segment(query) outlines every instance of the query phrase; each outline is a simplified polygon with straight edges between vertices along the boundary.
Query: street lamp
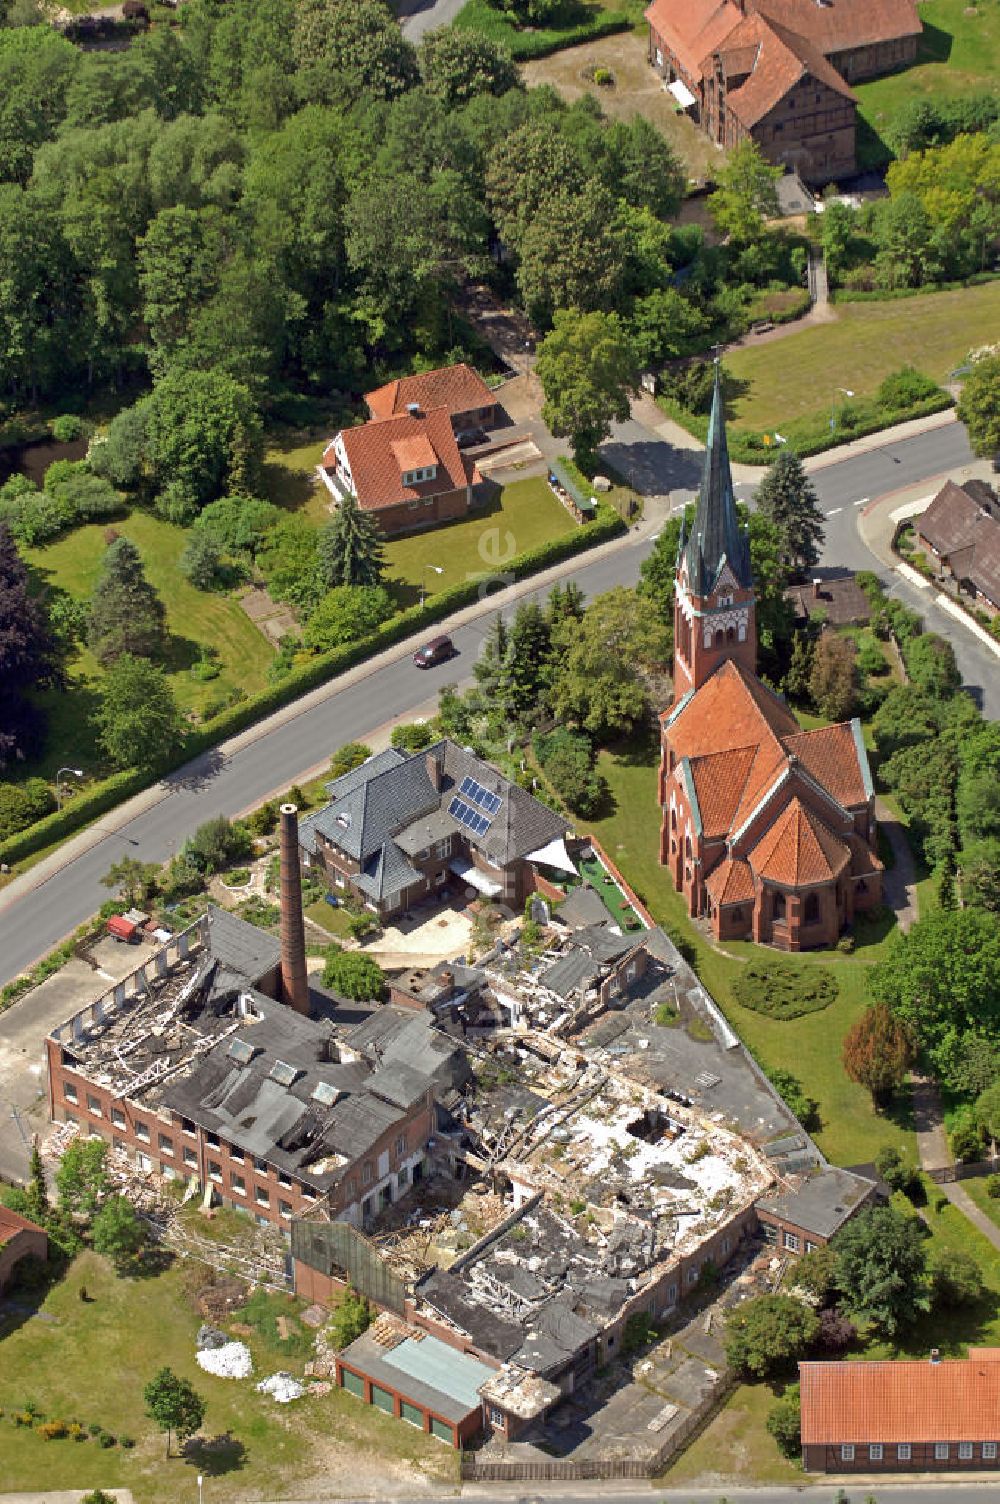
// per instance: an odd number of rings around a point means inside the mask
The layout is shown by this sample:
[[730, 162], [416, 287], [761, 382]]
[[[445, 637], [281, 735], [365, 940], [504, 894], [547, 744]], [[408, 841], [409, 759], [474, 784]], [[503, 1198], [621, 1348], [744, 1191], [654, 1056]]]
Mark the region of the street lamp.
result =
[[202, 1503], [203, 1475], [199, 1474], [197, 1477], [197, 1482], [199, 1497], [199, 1504], [203, 1504]]
[[420, 605], [423, 606], [425, 601], [426, 589], [425, 579], [427, 570], [431, 570], [438, 575], [442, 575], [444, 571], [443, 567], [428, 563], [423, 565], [420, 596]]
[[[836, 425], [836, 418], [835, 414], [836, 402], [836, 397], [833, 397], [831, 405], [830, 428], [831, 433], [835, 431]], [[856, 395], [853, 390], [838, 386], [835, 391], [843, 393], [848, 398], [852, 398]]]
[[62, 809], [62, 799], [61, 778], [64, 773], [72, 774], [79, 778], [83, 776], [83, 770], [67, 766], [59, 768], [56, 775], [55, 784], [55, 788], [57, 803], [57, 809]]

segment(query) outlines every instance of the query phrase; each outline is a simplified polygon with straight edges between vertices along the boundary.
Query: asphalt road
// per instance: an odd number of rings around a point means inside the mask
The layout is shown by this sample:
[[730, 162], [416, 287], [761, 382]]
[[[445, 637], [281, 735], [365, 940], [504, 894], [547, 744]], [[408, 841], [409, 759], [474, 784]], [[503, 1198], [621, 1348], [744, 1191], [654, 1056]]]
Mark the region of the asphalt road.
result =
[[[461, 1492], [461, 1499], [488, 1499], [500, 1504], [543, 1504], [543, 1500], [566, 1504], [650, 1504], [651, 1499], [657, 1504], [869, 1504], [962, 1504], [1000, 1504], [1000, 1484], [992, 1482], [908, 1482], [885, 1484], [874, 1480], [848, 1481], [843, 1487], [836, 1485], [743, 1488], [650, 1487], [625, 1493], [617, 1491], [613, 1485], [534, 1484], [524, 1483], [511, 1487], [465, 1485]], [[420, 1497], [420, 1504], [454, 1504], [456, 1494]], [[314, 1504], [314, 1501], [297, 1501], [297, 1504]]]
[[[123, 854], [159, 864], [173, 854], [197, 825], [219, 812], [231, 816], [287, 785], [347, 740], [364, 739], [371, 729], [420, 706], [445, 683], [467, 680], [491, 618], [489, 613], [452, 633], [460, 657], [426, 673], [414, 669], [408, 655], [367, 675], [225, 758], [216, 753], [206, 754], [165, 780], [165, 798], [67, 864], [31, 893], [5, 906], [0, 891], [0, 984], [20, 973], [94, 912], [107, 895], [99, 880]], [[825, 558], [831, 564], [872, 567], [873, 559], [857, 536], [854, 519], [856, 501], [937, 474], [971, 460], [963, 429], [955, 425], [835, 463], [816, 473], [815, 482], [831, 524]], [[634, 436], [627, 425], [618, 438], [635, 447], [638, 463], [656, 467], [656, 476], [644, 476], [643, 489], [666, 491], [696, 483], [697, 455], [676, 451], [641, 428]], [[588, 597], [619, 584], [634, 584], [651, 540], [636, 536], [602, 559], [582, 563], [571, 573]], [[964, 674], [972, 685], [981, 688], [988, 714], [1000, 715], [1000, 679], [995, 658], [958, 627], [951, 635]]]
[[464, 5], [465, 0], [398, 0], [394, 8], [399, 19], [402, 32], [410, 42], [417, 44], [427, 31], [450, 24]]

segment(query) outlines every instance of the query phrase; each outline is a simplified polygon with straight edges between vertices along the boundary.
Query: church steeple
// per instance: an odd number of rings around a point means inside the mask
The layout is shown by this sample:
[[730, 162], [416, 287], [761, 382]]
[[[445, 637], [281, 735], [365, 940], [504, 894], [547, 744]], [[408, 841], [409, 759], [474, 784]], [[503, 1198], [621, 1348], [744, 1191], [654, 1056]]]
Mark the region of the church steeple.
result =
[[700, 493], [691, 532], [686, 541], [685, 554], [689, 588], [694, 595], [710, 595], [726, 564], [741, 589], [752, 589], [748, 538], [738, 521], [726, 436], [724, 409], [721, 386], [721, 365], [716, 361], [714, 389]]
[[753, 674], [756, 664], [755, 604], [748, 535], [739, 523], [727, 446], [720, 369], [717, 363], [703, 474], [695, 515], [690, 531], [682, 524], [678, 551], [675, 596], [674, 701], [691, 690], [697, 690], [725, 660], [732, 660]]

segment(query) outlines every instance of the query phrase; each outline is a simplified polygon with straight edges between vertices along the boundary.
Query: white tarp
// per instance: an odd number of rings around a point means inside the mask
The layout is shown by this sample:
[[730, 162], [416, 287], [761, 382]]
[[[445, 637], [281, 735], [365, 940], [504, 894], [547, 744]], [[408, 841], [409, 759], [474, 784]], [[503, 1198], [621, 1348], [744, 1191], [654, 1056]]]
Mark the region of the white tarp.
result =
[[668, 85], [668, 90], [683, 109], [688, 109], [697, 102], [696, 97], [681, 80], [677, 79]]
[[274, 1398], [277, 1403], [287, 1403], [301, 1398], [305, 1391], [304, 1385], [289, 1373], [281, 1371], [259, 1382], [256, 1386], [258, 1392], [269, 1394]]
[[457, 876], [483, 894], [491, 897], [502, 893], [503, 889], [502, 884], [490, 879], [470, 861], [456, 858], [451, 860], [449, 864], [451, 871]]
[[526, 859], [577, 876], [577, 869], [569, 857], [563, 838], [556, 838], [548, 843], [543, 847], [528, 853]]

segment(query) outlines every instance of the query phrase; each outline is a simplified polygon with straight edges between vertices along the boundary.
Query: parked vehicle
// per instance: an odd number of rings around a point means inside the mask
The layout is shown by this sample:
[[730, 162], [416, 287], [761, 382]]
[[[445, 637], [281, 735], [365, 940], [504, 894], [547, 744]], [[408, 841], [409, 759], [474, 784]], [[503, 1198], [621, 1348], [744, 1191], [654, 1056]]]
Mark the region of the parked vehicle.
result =
[[414, 654], [413, 661], [416, 666], [422, 669], [430, 668], [448, 660], [457, 655], [457, 651], [450, 637], [445, 634], [432, 639]]

